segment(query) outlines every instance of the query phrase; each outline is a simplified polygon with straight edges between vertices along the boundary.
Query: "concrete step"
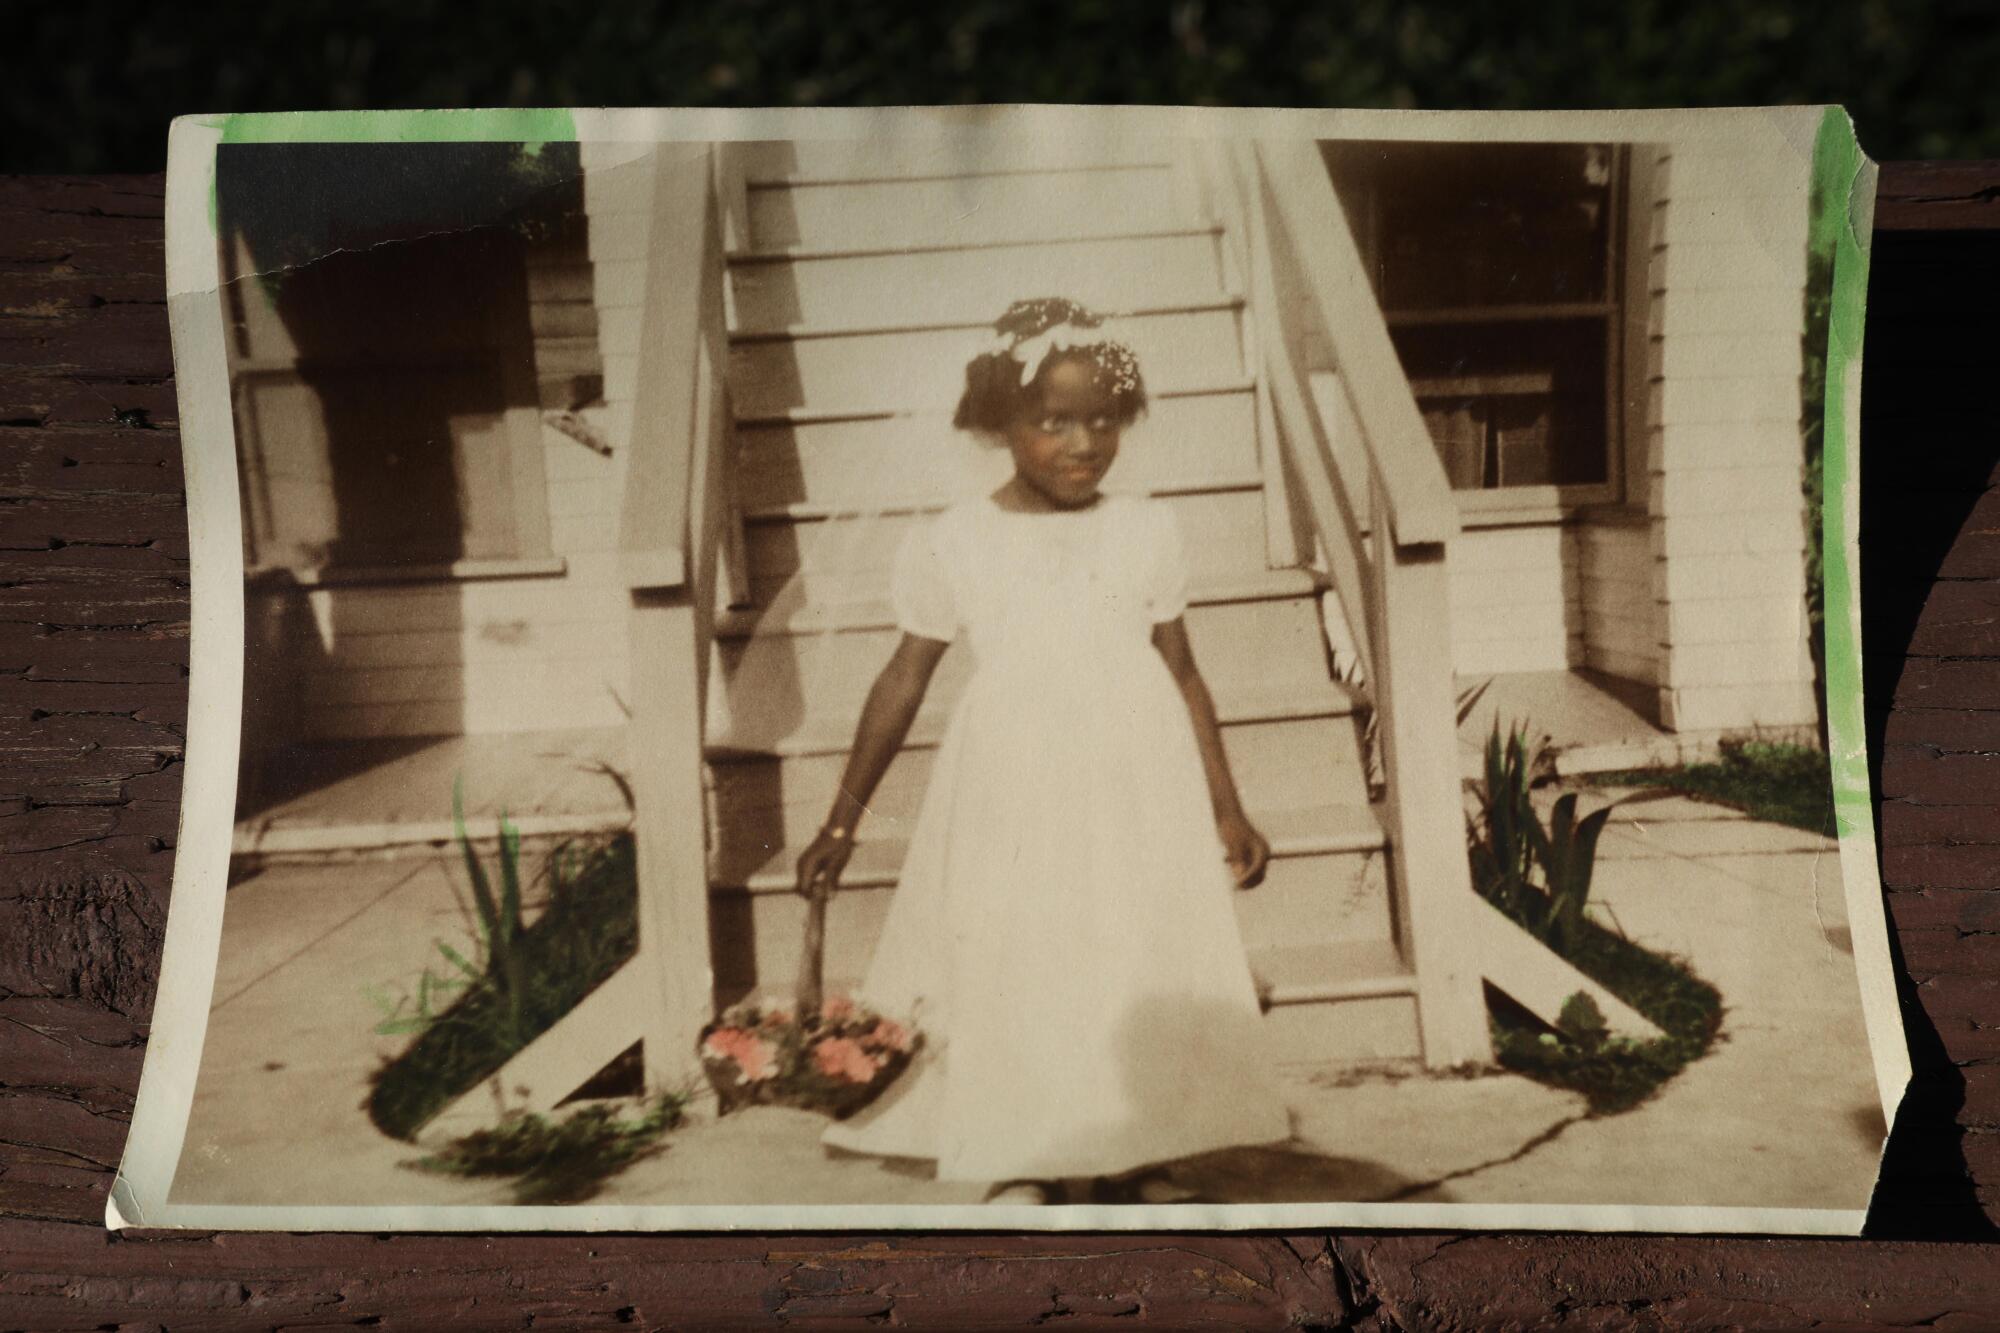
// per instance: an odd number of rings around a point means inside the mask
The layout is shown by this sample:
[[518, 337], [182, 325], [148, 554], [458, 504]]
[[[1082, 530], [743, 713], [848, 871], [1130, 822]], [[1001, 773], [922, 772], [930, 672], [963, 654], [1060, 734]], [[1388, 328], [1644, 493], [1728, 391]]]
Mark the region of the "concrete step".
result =
[[[961, 394], [965, 362], [991, 337], [987, 322], [1000, 311], [960, 311], [952, 322], [817, 327], [778, 334], [733, 336], [729, 377], [732, 404], [738, 419], [757, 419], [807, 407], [819, 412], [865, 413], [899, 409], [952, 409]], [[1203, 387], [1242, 380], [1241, 302], [1228, 299], [1193, 305], [1151, 308], [1106, 325], [1107, 333], [1131, 345], [1150, 388]]]
[[1393, 942], [1386, 939], [1356, 939], [1251, 949], [1250, 963], [1266, 1003], [1266, 1022], [1273, 1027], [1287, 1063], [1329, 1065], [1421, 1059], [1422, 1048], [1415, 991], [1416, 979]]
[[[802, 423], [781, 422], [738, 426], [738, 494], [745, 509], [759, 513], [804, 502], [828, 505], [851, 512], [885, 504], [938, 501], [950, 496], [988, 491], [1005, 479], [1012, 467], [1009, 453], [952, 428], [948, 410], [905, 415]], [[1152, 490], [1194, 487], [1258, 474], [1258, 441], [1253, 387], [1246, 383], [1216, 390], [1154, 399], [1147, 415], [1125, 432], [1119, 456], [1104, 485], [1113, 490]]]
[[[886, 627], [816, 634], [760, 633], [721, 640], [722, 673], [710, 695], [714, 721], [755, 727], [759, 718], [780, 729], [807, 715], [856, 715], [871, 685], [901, 636], [897, 630]], [[1263, 599], [1193, 605], [1186, 619], [1197, 661], [1212, 689], [1311, 685], [1328, 680], [1328, 666], [1317, 598], [1302, 596], [1284, 600]], [[977, 663], [969, 647], [948, 650], [930, 687], [931, 705], [949, 710]]]
[[[824, 604], [836, 612], [886, 600], [893, 557], [911, 525], [924, 516], [907, 512], [831, 519], [753, 521], [745, 527], [753, 599], [759, 606], [779, 605], [789, 598]], [[1176, 494], [1165, 498], [1180, 523], [1192, 579], [1202, 583], [1241, 579], [1267, 572], [1263, 490], [1246, 488]]]
[[1025, 172], [1076, 171], [1090, 173], [1104, 169], [1138, 166], [1164, 167], [1172, 161], [1178, 146], [1168, 141], [1120, 134], [991, 134], [974, 129], [937, 133], [928, 125], [906, 137], [874, 135], [852, 139], [764, 141], [732, 145], [747, 184], [754, 187], [772, 184], [824, 184], [935, 179], [952, 180]]
[[[1263, 885], [1232, 896], [1246, 948], [1255, 951], [1312, 942], [1385, 941], [1391, 938], [1387, 883], [1382, 866], [1383, 830], [1370, 808], [1335, 806], [1265, 812], [1258, 823], [1273, 845], [1274, 857]], [[717, 853], [710, 911], [719, 924], [714, 937], [729, 942], [718, 959], [718, 980], [733, 986], [785, 987], [797, 975], [806, 904], [792, 890], [800, 847], [786, 846], [773, 853], [754, 847], [724, 845]], [[906, 847], [900, 839], [859, 842], [830, 906], [825, 966], [829, 975], [856, 979], [865, 971], [891, 900]]]
[[[1226, 754], [1247, 809], [1271, 809], [1323, 805], [1367, 805], [1367, 787], [1361, 767], [1357, 721], [1346, 693], [1329, 685], [1318, 692], [1293, 691], [1269, 697], [1224, 697], [1218, 700]], [[711, 827], [724, 831], [731, 844], [771, 848], [810, 841], [830, 810], [853, 737], [853, 718], [806, 724], [782, 739], [754, 738], [758, 748], [731, 748], [727, 737], [709, 751]], [[944, 717], [926, 710], [870, 800], [860, 837], [879, 840], [908, 836], [928, 783]]]
[[1161, 164], [1144, 164], [1085, 170], [1047, 170], [874, 181], [824, 181], [784, 176], [749, 182], [747, 200], [752, 246], [760, 252], [837, 239], [847, 244], [880, 246], [952, 240], [963, 242], [1020, 240], [1060, 233], [1122, 233], [1183, 219], [1171, 169]]
[[1213, 226], [1159, 228], [1157, 224], [1135, 234], [1081, 237], [1060, 232], [1044, 240], [963, 243], [948, 241], [880, 248], [858, 248], [845, 241], [786, 251], [735, 256], [730, 268], [735, 330], [740, 334], [769, 333], [786, 329], [960, 321], [969, 316], [995, 318], [1016, 299], [1064, 295], [1106, 315], [1138, 308], [1214, 301], [1225, 295], [1220, 236]]

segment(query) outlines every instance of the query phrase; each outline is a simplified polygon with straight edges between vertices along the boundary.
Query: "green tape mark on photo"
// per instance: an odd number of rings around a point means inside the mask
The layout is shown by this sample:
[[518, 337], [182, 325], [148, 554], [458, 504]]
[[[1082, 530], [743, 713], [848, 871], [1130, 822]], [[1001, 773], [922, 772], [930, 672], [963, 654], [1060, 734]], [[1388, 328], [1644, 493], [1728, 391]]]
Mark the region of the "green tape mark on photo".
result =
[[1872, 829], [1862, 696], [1858, 590], [1849, 543], [1853, 508], [1857, 503], [1858, 461], [1852, 387], [1860, 370], [1869, 255], [1853, 224], [1849, 200], [1861, 162], [1860, 149], [1844, 111], [1830, 106], [1823, 116], [1814, 147], [1812, 231], [1809, 242], [1813, 253], [1832, 253], [1834, 262], [1827, 343], [1824, 416], [1822, 534], [1824, 583], [1824, 667], [1833, 794], [1840, 833], [1866, 833]]
[[[575, 141], [577, 131], [570, 110], [560, 108], [522, 109], [439, 109], [247, 113], [227, 115], [221, 122], [221, 144], [300, 143], [519, 142], [532, 156], [546, 143]], [[212, 233], [218, 227], [217, 195], [211, 167], [209, 218]]]

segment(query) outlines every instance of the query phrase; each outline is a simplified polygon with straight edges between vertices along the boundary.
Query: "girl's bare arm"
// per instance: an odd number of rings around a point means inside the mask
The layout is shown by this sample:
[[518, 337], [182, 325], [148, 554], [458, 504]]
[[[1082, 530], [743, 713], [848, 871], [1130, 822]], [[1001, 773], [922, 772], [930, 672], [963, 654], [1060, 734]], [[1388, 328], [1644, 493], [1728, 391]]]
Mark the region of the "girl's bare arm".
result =
[[1186, 700], [1208, 785], [1218, 829], [1241, 887], [1252, 887], [1261, 881], [1270, 854], [1268, 844], [1246, 817], [1228, 763], [1213, 699], [1194, 659], [1183, 617], [1156, 624], [1152, 638]]
[[[816, 879], [836, 880], [853, 845], [852, 835], [868, 801], [899, 750], [923, 700], [936, 667], [949, 643], [906, 632], [871, 688], [861, 714], [853, 746], [824, 829], [802, 855], [798, 865], [798, 890], [808, 892]], [[836, 837], [825, 830], [843, 831]]]

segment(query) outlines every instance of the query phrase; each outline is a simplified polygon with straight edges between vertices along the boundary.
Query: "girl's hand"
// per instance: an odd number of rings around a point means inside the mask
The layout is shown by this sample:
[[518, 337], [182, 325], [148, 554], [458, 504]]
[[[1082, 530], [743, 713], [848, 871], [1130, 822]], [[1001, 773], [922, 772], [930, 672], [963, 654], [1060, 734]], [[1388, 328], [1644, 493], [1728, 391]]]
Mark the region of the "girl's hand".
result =
[[823, 829], [800, 856], [797, 865], [796, 893], [809, 898], [817, 891], [829, 893], [836, 887], [853, 849], [853, 837], [835, 837]]
[[1240, 812], [1218, 817], [1217, 829], [1238, 888], [1247, 889], [1256, 887], [1263, 879], [1271, 854], [1268, 842]]

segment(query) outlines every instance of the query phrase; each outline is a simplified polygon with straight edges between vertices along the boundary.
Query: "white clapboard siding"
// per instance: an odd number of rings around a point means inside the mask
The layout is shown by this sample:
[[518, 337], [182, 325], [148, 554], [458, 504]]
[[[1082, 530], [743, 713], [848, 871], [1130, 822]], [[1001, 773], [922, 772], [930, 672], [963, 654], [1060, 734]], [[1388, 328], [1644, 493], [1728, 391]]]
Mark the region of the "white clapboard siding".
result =
[[1719, 643], [1674, 645], [1675, 684], [1680, 687], [1797, 681], [1800, 677], [1805, 646], [1796, 630], [1802, 625], [1803, 615], [1791, 622], [1779, 621], [1775, 627], [1793, 632]]
[[1676, 647], [1734, 643], [1751, 635], [1780, 638], [1804, 635], [1804, 611], [1801, 594], [1795, 589], [1773, 589], [1767, 585], [1748, 585], [1730, 591], [1730, 595], [1668, 603], [1664, 608], [1663, 641]]
[[1800, 333], [1801, 290], [1787, 285], [1733, 290], [1669, 291], [1659, 295], [1648, 305], [1648, 336], [1772, 333]]
[[738, 332], [763, 332], [794, 328], [951, 322], [994, 318], [1018, 299], [1061, 295], [1105, 313], [1211, 301], [1223, 295], [1219, 237], [1206, 227], [1179, 229], [1162, 234], [845, 254], [806, 251], [801, 258], [740, 260], [731, 269]]
[[930, 176], [916, 179], [794, 185], [778, 181], [749, 183], [747, 199], [753, 248], [762, 251], [795, 248], [808, 238], [836, 237], [850, 246], [886, 246], [950, 240], [962, 243], [1028, 240], [1048, 235], [1129, 232], [1178, 220], [1172, 171], [1160, 164], [1095, 171], [1035, 171], [993, 175]]
[[1576, 661], [1581, 641], [1581, 597], [1574, 542], [1570, 530], [1554, 523], [1466, 530], [1454, 546], [1449, 584], [1454, 667], [1460, 674], [1477, 675], [1519, 671], [1561, 670]]
[[[991, 488], [1007, 477], [1012, 464], [1005, 450], [953, 429], [947, 411], [935, 411], [890, 417], [739, 427], [739, 493], [746, 511], [758, 512], [806, 501], [850, 508], [896, 500], [938, 500]], [[1248, 386], [1206, 393], [1155, 398], [1147, 415], [1125, 432], [1118, 459], [1105, 483], [1108, 489], [1152, 490], [1231, 482], [1258, 475], [1258, 452], [1254, 397]]]
[[1586, 523], [1578, 533], [1579, 587], [1585, 643], [1583, 664], [1612, 675], [1651, 684], [1659, 683], [1662, 626], [1654, 585], [1656, 563], [1651, 544], [1653, 524], [1643, 522]]
[[1763, 287], [1804, 286], [1807, 255], [1805, 244], [1780, 249], [1736, 240], [1703, 243], [1677, 239], [1655, 248], [1648, 260], [1648, 279], [1650, 291], [1690, 292]]
[[1803, 509], [1801, 465], [1788, 459], [1781, 463], [1705, 469], [1682, 468], [1652, 475], [1647, 481], [1649, 510], [1671, 524], [1684, 517], [1738, 514], [1799, 515]]
[[1801, 448], [1798, 422], [1786, 419], [1743, 422], [1686, 422], [1654, 426], [1648, 431], [1647, 448], [1648, 468], [1654, 472], [1677, 472], [1732, 467], [1785, 458], [1794, 450]]
[[1653, 526], [1651, 548], [1657, 556], [1670, 558], [1687, 555], [1755, 554], [1773, 557], [1774, 566], [1782, 564], [1782, 556], [1801, 556], [1806, 548], [1806, 516], [1803, 496], [1768, 507], [1671, 516]]
[[1647, 243], [1652, 246], [1682, 243], [1701, 244], [1744, 243], [1772, 249], [1798, 247], [1802, 252], [1806, 243], [1806, 210], [1797, 198], [1785, 195], [1724, 194], [1676, 199], [1659, 197], [1650, 213]]
[[[977, 328], [892, 332], [848, 332], [735, 340], [729, 381], [738, 418], [755, 417], [810, 407], [818, 411], [952, 407], [961, 394], [965, 362], [990, 339], [990, 333]], [[1151, 387], [1196, 388], [1238, 382], [1243, 375], [1238, 312], [1233, 303], [1213, 307], [1136, 316], [1107, 324], [1107, 332], [1131, 344]], [[607, 357], [606, 374], [612, 375], [612, 359]]]
[[1662, 721], [1673, 730], [1689, 732], [1736, 731], [1759, 728], [1782, 732], [1788, 729], [1804, 729], [1816, 726], [1817, 714], [1810, 677], [1802, 680], [1732, 685], [1676, 687], [1661, 689]]
[[1648, 375], [1649, 379], [1726, 378], [1755, 374], [1795, 380], [1803, 374], [1803, 339], [1795, 332], [1768, 331], [1759, 333], [1686, 334], [1650, 341], [1648, 353]]

